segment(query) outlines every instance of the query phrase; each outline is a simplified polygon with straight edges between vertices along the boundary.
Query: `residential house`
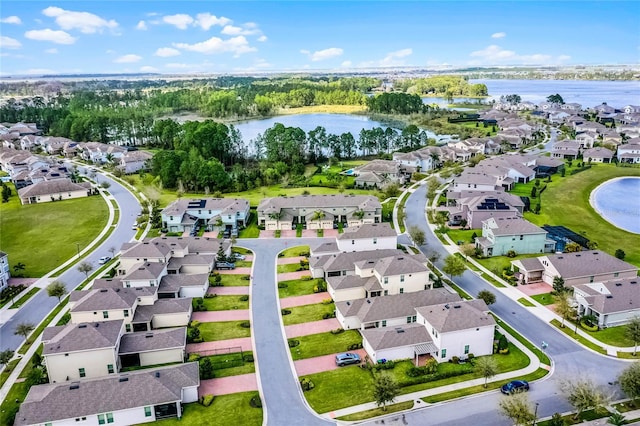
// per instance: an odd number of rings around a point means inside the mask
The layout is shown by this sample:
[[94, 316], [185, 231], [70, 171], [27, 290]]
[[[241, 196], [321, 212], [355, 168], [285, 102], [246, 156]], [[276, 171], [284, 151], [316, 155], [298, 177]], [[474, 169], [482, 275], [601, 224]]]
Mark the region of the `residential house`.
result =
[[95, 142], [87, 142], [82, 144], [81, 145], [81, 156], [84, 160], [89, 161], [95, 164], [104, 164], [110, 162], [117, 164], [127, 151], [126, 149], [120, 146]]
[[552, 148], [551, 155], [554, 158], [560, 158], [574, 160], [572, 159], [577, 159], [579, 154], [581, 150], [581, 142], [574, 140], [563, 140], [555, 143]]
[[170, 232], [189, 232], [195, 227], [203, 228], [208, 231], [217, 231], [228, 230], [235, 232], [245, 227], [249, 219], [250, 209], [248, 200], [231, 198], [208, 198], [204, 199], [177, 199], [164, 209], [161, 214], [163, 226]]
[[626, 114], [639, 113], [640, 113], [640, 106], [635, 105], [628, 105], [624, 107], [623, 110]]
[[580, 143], [580, 149], [582, 150], [592, 148], [598, 140], [599, 134], [589, 131], [576, 134], [575, 139], [577, 141]]
[[187, 336], [187, 327], [180, 327], [178, 328], [167, 328], [150, 331], [136, 332], [124, 334], [121, 338], [118, 353], [120, 364], [123, 368], [134, 367], [144, 367], [172, 363], [182, 363], [185, 359], [185, 351]]
[[11, 278], [9, 262], [7, 253], [0, 251], [0, 291], [4, 290], [8, 285], [9, 279]]
[[635, 266], [599, 250], [589, 250], [572, 253], [563, 253], [532, 258], [520, 259], [511, 262], [516, 273], [515, 275], [519, 283], [524, 284], [543, 281], [552, 286], [555, 276], [563, 277], [565, 286], [570, 288], [576, 285], [619, 279], [636, 277], [639, 269]]
[[617, 160], [622, 163], [640, 163], [640, 143], [629, 143], [622, 145], [618, 146], [617, 156]]
[[576, 285], [573, 289], [574, 291], [573, 295], [578, 305], [577, 310], [579, 316], [592, 315], [598, 319], [598, 327], [603, 328], [627, 324], [633, 317], [640, 317], [640, 300], [639, 277], [630, 278]]
[[398, 152], [393, 153], [393, 161], [397, 162], [402, 166], [414, 167], [416, 171], [425, 172], [432, 170], [438, 167], [442, 159], [444, 159], [444, 147], [429, 146], [415, 151], [409, 152], [408, 153]]
[[351, 227], [345, 228], [344, 232], [336, 237], [337, 251], [341, 252], [348, 251], [364, 251], [380, 249], [393, 249], [397, 248], [397, 234], [393, 228], [387, 223], [372, 223]]
[[168, 298], [156, 300], [152, 305], [138, 305], [131, 321], [133, 331], [148, 331], [173, 327], [186, 327], [191, 319], [192, 313], [192, 298]]
[[36, 123], [27, 123], [19, 122], [9, 127], [8, 132], [11, 133], [16, 133], [20, 136], [33, 135], [42, 135], [42, 130], [38, 129]]
[[14, 426], [67, 426], [87, 423], [92, 425], [111, 424], [118, 426], [155, 422], [162, 419], [174, 417], [181, 418], [184, 404], [198, 401], [198, 388], [200, 384], [198, 362], [192, 362], [183, 364], [152, 369], [147, 369], [76, 382], [68, 382], [40, 385], [31, 387], [15, 418]]
[[305, 226], [309, 229], [330, 229], [337, 227], [339, 222], [345, 224], [349, 227], [369, 223], [382, 223], [382, 206], [375, 196], [331, 194], [333, 195], [306, 195], [290, 197], [276, 197], [263, 199], [258, 206], [257, 210], [259, 226], [263, 226], [266, 230], [295, 230], [298, 224]]
[[524, 208], [524, 202], [518, 197], [496, 191], [487, 191], [487, 193], [497, 194], [492, 196], [478, 195], [453, 200], [454, 206], [439, 207], [438, 210], [448, 212], [449, 218], [449, 223], [454, 226], [462, 224], [462, 221], [466, 221], [466, 226], [470, 228], [480, 228], [485, 220], [492, 218], [520, 217]]
[[594, 148], [588, 149], [583, 152], [583, 157], [584, 161], [598, 163], [611, 163], [614, 156], [614, 152], [606, 148], [602, 147], [596, 147]]
[[126, 174], [129, 174], [138, 172], [141, 170], [145, 170], [149, 168], [149, 162], [153, 156], [153, 154], [147, 151], [135, 150], [137, 151], [127, 151], [120, 159], [117, 167], [121, 170]]
[[377, 250], [355, 252], [335, 253], [325, 254], [319, 255], [314, 251], [309, 258], [309, 264], [312, 277], [317, 278], [326, 278], [336, 276], [355, 275], [355, 263], [365, 260], [374, 260], [387, 257], [406, 254], [402, 250], [396, 249], [381, 249]]
[[355, 187], [366, 187], [381, 188], [392, 183], [403, 185], [409, 179], [411, 175], [416, 169], [415, 167], [402, 164], [395, 161], [387, 160], [373, 160], [363, 165], [355, 168], [351, 171], [355, 178]]
[[506, 217], [492, 218], [482, 221], [482, 237], [476, 238], [475, 243], [476, 248], [481, 249], [484, 256], [503, 256], [512, 251], [517, 254], [523, 254], [553, 252], [555, 251], [555, 241], [547, 239], [547, 231], [534, 225], [521, 217]]
[[46, 181], [41, 181], [18, 190], [18, 195], [22, 204], [32, 204], [50, 202], [76, 198], [86, 197], [91, 195], [91, 182], [74, 183], [69, 178], [63, 178]]

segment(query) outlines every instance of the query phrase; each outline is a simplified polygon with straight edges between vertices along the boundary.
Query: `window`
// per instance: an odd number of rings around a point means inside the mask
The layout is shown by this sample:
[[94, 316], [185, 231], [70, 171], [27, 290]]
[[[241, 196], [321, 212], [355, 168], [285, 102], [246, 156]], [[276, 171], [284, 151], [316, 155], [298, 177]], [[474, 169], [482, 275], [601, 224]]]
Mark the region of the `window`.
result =
[[388, 284], [388, 277], [384, 277], [384, 284]]
[[388, 290], [384, 290], [384, 295], [387, 296], [388, 294]]
[[619, 277], [619, 272], [615, 272], [614, 275], [614, 277]]
[[595, 282], [594, 281], [594, 276], [590, 276], [589, 281], [591, 283]]
[[98, 424], [101, 425], [105, 424], [105, 418], [104, 414], [98, 414]]
[[355, 240], [352, 239], [351, 242], [352, 246], [353, 245], [355, 244]]
[[129, 324], [125, 324], [125, 331], [127, 332], [131, 332], [131, 325]]
[[404, 275], [400, 275], [400, 282], [405, 282], [405, 277]]
[[145, 407], [144, 406], [145, 417], [150, 417], [152, 414], [151, 407], [149, 406]]
[[441, 358], [445, 358], [446, 356], [446, 349], [442, 349], [441, 352]]
[[414, 324], [417, 320], [417, 316], [415, 315], [413, 316], [412, 317], [412, 321]]
[[114, 372], [114, 368], [113, 364], [108, 364], [108, 366], [107, 364], [108, 374], [113, 374]]
[[404, 289], [402, 288], [400, 288], [399, 291], [400, 294], [403, 294], [404, 293]]
[[373, 244], [377, 244], [377, 238], [373, 238]]
[[469, 345], [465, 345], [464, 350], [464, 354], [466, 354], [464, 355], [469, 354]]
[[519, 239], [522, 240], [523, 240], [523, 235], [520, 235]]
[[125, 310], [123, 310], [124, 315], [125, 319], [127, 317], [129, 317], [129, 312], [126, 308]]
[[103, 318], [105, 319], [109, 318], [109, 314], [108, 311], [103, 311]]
[[412, 317], [411, 316], [407, 316], [409, 317], [406, 317], [406, 321], [408, 325], [409, 323], [410, 325]]
[[107, 424], [108, 423], [114, 423], [114, 421], [113, 414], [111, 413], [106, 413]]
[[79, 368], [79, 377], [82, 378], [86, 377], [86, 373], [84, 368]]
[[387, 323], [386, 319], [385, 321], [384, 319], [382, 322], [382, 327], [386, 327]]

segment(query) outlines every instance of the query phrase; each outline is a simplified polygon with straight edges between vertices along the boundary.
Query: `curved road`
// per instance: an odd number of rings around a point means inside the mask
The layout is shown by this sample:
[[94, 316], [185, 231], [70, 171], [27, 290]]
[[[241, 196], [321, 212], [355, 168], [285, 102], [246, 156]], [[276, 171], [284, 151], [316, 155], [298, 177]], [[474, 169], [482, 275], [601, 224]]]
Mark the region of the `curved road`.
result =
[[[552, 358], [555, 370], [547, 378], [533, 384], [529, 393], [530, 401], [540, 403], [537, 412], [539, 417], [550, 416], [556, 412], [570, 411], [571, 407], [560, 394], [558, 385], [564, 378], [587, 377], [605, 388], [611, 396], [621, 396], [618, 387], [611, 384], [629, 363], [597, 354], [586, 349], [567, 338], [554, 328], [531, 313], [525, 307], [505, 296], [497, 289], [480, 278], [474, 272], [467, 270], [463, 275], [454, 279], [459, 286], [472, 295], [477, 295], [479, 291], [484, 289], [492, 291], [496, 296], [496, 303], [489, 307], [492, 311], [529, 340], [539, 345], [543, 341], [548, 343], [547, 354]], [[405, 414], [405, 424], [422, 425], [507, 425], [513, 424], [498, 413], [497, 404], [501, 397], [498, 390], [454, 401], [437, 404]], [[424, 252], [429, 253], [436, 250], [440, 255], [440, 260], [435, 264], [441, 268], [444, 259], [448, 254], [437, 237], [430, 231], [425, 218], [426, 187], [422, 185], [410, 195], [406, 203], [406, 218], [407, 226], [418, 226], [426, 231], [426, 244], [420, 248]], [[393, 415], [386, 424], [395, 424]], [[379, 420], [366, 423], [378, 424]], [[398, 416], [395, 421], [400, 422]]]
[[[120, 216], [118, 224], [110, 236], [100, 245], [81, 259], [92, 263], [96, 268], [100, 257], [110, 255], [109, 248], [114, 247], [119, 250], [122, 244], [131, 240], [134, 236], [136, 231], [131, 230], [131, 226], [141, 209], [137, 199], [119, 183], [103, 175], [99, 175], [101, 182], [106, 181], [111, 184], [109, 192], [116, 200], [120, 209]], [[24, 305], [6, 322], [0, 325], [0, 350], [10, 349], [15, 351], [25, 339], [21, 336], [13, 335], [16, 325], [25, 322], [36, 324], [40, 323], [56, 306], [58, 302], [56, 298], [49, 297], [44, 288], [35, 295]], [[56, 278], [65, 283], [69, 291], [85, 280], [85, 276], [73, 266]], [[80, 167], [80, 172], [84, 175], [85, 169]]]

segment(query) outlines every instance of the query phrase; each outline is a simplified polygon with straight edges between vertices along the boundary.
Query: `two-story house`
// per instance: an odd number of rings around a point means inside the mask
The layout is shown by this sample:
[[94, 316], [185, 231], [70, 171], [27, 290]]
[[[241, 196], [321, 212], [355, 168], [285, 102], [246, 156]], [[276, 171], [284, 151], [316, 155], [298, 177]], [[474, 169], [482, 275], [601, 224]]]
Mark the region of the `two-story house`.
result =
[[208, 198], [204, 199], [181, 199], [175, 200], [161, 212], [163, 227], [170, 232], [187, 232], [196, 227], [204, 228], [208, 231], [219, 231], [228, 230], [235, 232], [245, 227], [249, 219], [250, 209], [248, 200], [231, 198]]
[[484, 256], [504, 256], [510, 251], [520, 254], [555, 252], [556, 242], [547, 238], [547, 231], [534, 225], [528, 221], [520, 217], [504, 217], [492, 218], [494, 217], [482, 221], [482, 237], [476, 238], [475, 243], [476, 248], [481, 249]]

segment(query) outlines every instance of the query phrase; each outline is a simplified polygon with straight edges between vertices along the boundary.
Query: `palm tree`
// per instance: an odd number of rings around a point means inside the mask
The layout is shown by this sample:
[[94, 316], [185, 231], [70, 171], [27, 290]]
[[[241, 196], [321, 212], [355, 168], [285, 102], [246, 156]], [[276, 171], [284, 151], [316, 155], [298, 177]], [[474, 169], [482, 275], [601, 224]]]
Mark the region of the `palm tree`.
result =
[[312, 221], [322, 221], [320, 220], [327, 216], [326, 215], [324, 211], [320, 210], [316, 210], [313, 215], [312, 217]]

